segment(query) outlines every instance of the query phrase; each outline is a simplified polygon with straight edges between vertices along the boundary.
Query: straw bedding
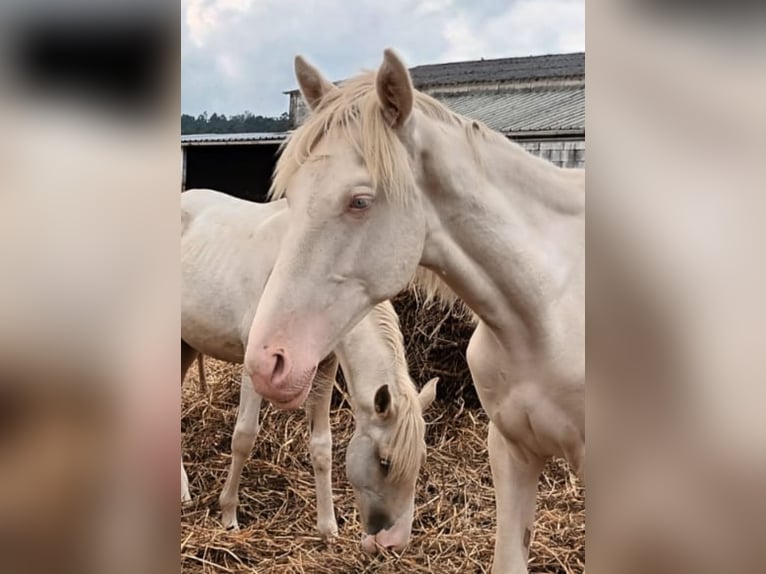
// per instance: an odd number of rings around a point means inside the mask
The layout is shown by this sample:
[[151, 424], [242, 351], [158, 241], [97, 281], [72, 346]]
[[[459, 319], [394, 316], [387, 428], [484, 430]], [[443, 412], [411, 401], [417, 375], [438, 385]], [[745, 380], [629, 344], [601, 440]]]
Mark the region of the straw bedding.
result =
[[[475, 399], [461, 353], [471, 329], [458, 317], [430, 313], [418, 323], [406, 306], [414, 303], [401, 299], [396, 302], [401, 315], [413, 375], [419, 385], [435, 374], [444, 378], [439, 399], [426, 414], [428, 458], [419, 478], [412, 540], [403, 553], [369, 556], [360, 549], [361, 534], [351, 489], [344, 477], [345, 448], [353, 431], [352, 411], [337, 388], [332, 414], [333, 444], [333, 492], [340, 535], [331, 545], [320, 540], [315, 531], [315, 492], [307, 445], [308, 437], [304, 412], [279, 412], [265, 404], [261, 411], [262, 427], [252, 456], [244, 470], [240, 492], [239, 531], [226, 531], [221, 525], [217, 498], [223, 485], [230, 460], [230, 437], [235, 423], [240, 367], [205, 359], [209, 391], [206, 397], [198, 391], [196, 367], [191, 369], [183, 390], [182, 426], [184, 462], [189, 475], [193, 501], [181, 510], [181, 570], [190, 574], [221, 572], [255, 572], [262, 574], [431, 573], [482, 573], [491, 570], [495, 524], [494, 498], [486, 448], [487, 420]], [[584, 572], [584, 502], [581, 486], [562, 461], [551, 461], [540, 480], [537, 522], [530, 553], [530, 572], [577, 574]], [[429, 350], [423, 343], [436, 341]]]
[[432, 377], [439, 377], [437, 396], [444, 403], [459, 407], [480, 408], [480, 403], [473, 386], [465, 356], [466, 346], [476, 326], [469, 320], [469, 313], [465, 307], [459, 304], [447, 309], [440, 308], [438, 304], [424, 305], [410, 292], [405, 292], [395, 298], [392, 302], [399, 317], [405, 344], [408, 363], [412, 377], [419, 386], [423, 384]]

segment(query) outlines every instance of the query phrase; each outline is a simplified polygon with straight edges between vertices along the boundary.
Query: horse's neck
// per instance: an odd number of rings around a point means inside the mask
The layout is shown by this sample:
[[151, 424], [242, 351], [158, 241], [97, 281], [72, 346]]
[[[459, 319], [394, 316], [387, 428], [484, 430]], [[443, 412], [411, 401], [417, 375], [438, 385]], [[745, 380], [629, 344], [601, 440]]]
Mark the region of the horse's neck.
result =
[[393, 393], [403, 389], [401, 363], [404, 359], [402, 350], [396, 348], [384, 336], [376, 314], [378, 310], [374, 309], [347, 334], [341, 339], [336, 350], [344, 375], [349, 393], [355, 404], [372, 405], [374, 394], [381, 385], [388, 384]]
[[495, 134], [474, 133], [472, 144], [462, 127], [453, 126], [455, 133], [450, 137], [445, 136], [445, 126], [426, 121], [418, 139], [429, 152], [419, 168], [418, 185], [424, 191], [428, 232], [421, 264], [435, 272], [495, 331], [506, 329], [515, 337], [520, 329], [533, 337], [547, 337], [543, 323], [551, 302], [560, 298], [574, 274], [579, 274], [584, 252], [584, 193], [580, 174], [561, 169], [528, 153], [519, 146]]

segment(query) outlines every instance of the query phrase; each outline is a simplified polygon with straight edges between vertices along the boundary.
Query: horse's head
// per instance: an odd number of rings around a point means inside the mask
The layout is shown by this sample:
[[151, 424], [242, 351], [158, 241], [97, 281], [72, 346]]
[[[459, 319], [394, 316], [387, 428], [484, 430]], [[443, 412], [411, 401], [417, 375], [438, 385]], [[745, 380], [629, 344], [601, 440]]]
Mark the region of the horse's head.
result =
[[347, 477], [353, 488], [364, 534], [362, 544], [366, 551], [374, 553], [380, 548], [400, 551], [409, 541], [414, 512], [414, 502], [417, 477], [426, 456], [425, 429], [422, 413], [434, 401], [436, 378], [426, 384], [418, 395], [402, 394], [386, 385], [380, 386], [375, 393], [372, 405], [357, 406], [356, 429], [347, 449], [346, 468]]
[[257, 391], [280, 408], [297, 408], [303, 403], [309, 391], [318, 362], [331, 351], [341, 338], [376, 304], [401, 292], [415, 273], [422, 255], [426, 231], [425, 218], [412, 170], [412, 112], [415, 95], [406, 66], [388, 49], [379, 72], [358, 77], [337, 88], [300, 57], [296, 59], [296, 76], [305, 99], [312, 110], [311, 116], [291, 137], [279, 160], [272, 190], [274, 196], [286, 195], [289, 206], [289, 229], [251, 326], [245, 363]]

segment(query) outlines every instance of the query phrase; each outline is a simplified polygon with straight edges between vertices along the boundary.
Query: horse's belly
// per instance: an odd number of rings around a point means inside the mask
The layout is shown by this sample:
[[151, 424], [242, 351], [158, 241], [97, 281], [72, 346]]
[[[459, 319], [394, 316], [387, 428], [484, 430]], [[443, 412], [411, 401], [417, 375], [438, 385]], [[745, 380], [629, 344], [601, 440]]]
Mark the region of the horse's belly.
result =
[[242, 336], [239, 329], [241, 317], [226, 317], [227, 314], [186, 312], [182, 311], [181, 339], [202, 354], [221, 360], [236, 363], [243, 363], [245, 350]]

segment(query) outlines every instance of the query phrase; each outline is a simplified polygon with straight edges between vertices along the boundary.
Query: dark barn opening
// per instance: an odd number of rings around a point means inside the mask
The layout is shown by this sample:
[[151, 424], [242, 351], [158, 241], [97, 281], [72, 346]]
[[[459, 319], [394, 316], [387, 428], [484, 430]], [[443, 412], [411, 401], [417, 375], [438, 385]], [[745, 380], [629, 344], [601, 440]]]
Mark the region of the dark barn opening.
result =
[[279, 142], [251, 144], [197, 145], [184, 145], [185, 176], [183, 189], [208, 188], [220, 191], [242, 199], [258, 202], [265, 202], [273, 171], [276, 164]]

